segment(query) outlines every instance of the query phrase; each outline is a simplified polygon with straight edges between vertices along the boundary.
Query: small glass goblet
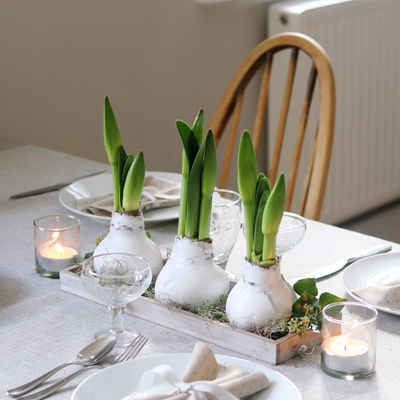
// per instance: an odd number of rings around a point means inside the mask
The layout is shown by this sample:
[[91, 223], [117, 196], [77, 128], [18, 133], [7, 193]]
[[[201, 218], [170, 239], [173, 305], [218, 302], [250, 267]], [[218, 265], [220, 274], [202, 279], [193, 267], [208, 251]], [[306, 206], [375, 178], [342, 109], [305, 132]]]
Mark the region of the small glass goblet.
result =
[[[239, 194], [231, 190], [217, 189], [214, 192], [211, 214], [210, 233], [210, 238], [212, 239], [213, 249], [213, 258], [215, 263], [225, 270], [226, 268], [229, 257], [236, 242], [241, 223], [241, 199]], [[235, 279], [234, 275], [226, 271], [227, 275], [232, 279]]]
[[306, 223], [305, 219], [301, 216], [294, 213], [288, 212], [284, 212], [284, 213], [279, 229], [277, 237], [277, 243], [276, 252], [277, 256], [282, 257], [282, 254], [292, 249], [304, 238], [306, 231]]
[[[288, 212], [284, 212], [279, 228], [277, 236], [276, 245], [276, 254], [281, 260], [284, 253], [292, 249], [304, 238], [306, 231], [306, 223], [305, 219], [301, 216], [294, 213]], [[244, 218], [242, 224], [242, 231], [245, 238], [246, 238], [246, 228]]]
[[114, 335], [117, 339], [117, 347], [123, 347], [132, 341], [137, 335], [137, 333], [125, 331], [123, 327], [123, 318], [125, 306], [143, 294], [150, 284], [152, 279], [152, 273], [148, 261], [141, 257], [135, 255], [123, 253], [109, 253], [89, 257], [83, 264], [81, 272], [81, 279], [87, 291], [95, 297], [103, 302], [108, 306], [111, 323], [110, 329], [95, 333], [96, 339], [106, 335]]

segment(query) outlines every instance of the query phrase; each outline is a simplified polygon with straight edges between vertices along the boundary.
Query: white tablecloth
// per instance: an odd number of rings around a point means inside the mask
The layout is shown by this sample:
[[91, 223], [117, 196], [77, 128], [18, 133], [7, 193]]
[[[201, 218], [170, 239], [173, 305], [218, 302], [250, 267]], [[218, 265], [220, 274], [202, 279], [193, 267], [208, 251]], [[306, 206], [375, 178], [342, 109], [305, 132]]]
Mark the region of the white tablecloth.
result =
[[[65, 361], [74, 359], [78, 351], [93, 340], [93, 333], [108, 324], [108, 315], [104, 307], [59, 290], [59, 281], [39, 277], [35, 271], [32, 221], [36, 218], [53, 213], [68, 212], [58, 201], [59, 192], [54, 192], [12, 201], [7, 198], [12, 194], [56, 183], [66, 179], [104, 170], [106, 165], [29, 145], [22, 145], [0, 152], [0, 256], [0, 399], [6, 398], [5, 391], [30, 380]], [[297, 356], [279, 366], [265, 365], [280, 372], [296, 384], [304, 399], [395, 399], [400, 397], [399, 361], [400, 341], [400, 317], [381, 312], [378, 319], [378, 334], [376, 374], [370, 378], [354, 382], [342, 381], [325, 375], [320, 368], [320, 353], [318, 347], [305, 360]], [[304, 240], [294, 249], [284, 255], [282, 267], [284, 275], [289, 280], [335, 261], [340, 258], [382, 243], [382, 240], [308, 220], [308, 228]], [[124, 320], [126, 328], [134, 328], [149, 336], [150, 340], [138, 357], [143, 357], [155, 354], [168, 353], [191, 352], [196, 342], [194, 338], [127, 315]], [[93, 251], [95, 239], [107, 230], [107, 226], [88, 217], [81, 217], [81, 243], [83, 252]], [[176, 222], [147, 228], [157, 244], [172, 243], [177, 227]], [[244, 238], [241, 233], [227, 268], [240, 275], [245, 246]], [[339, 275], [318, 284], [320, 292], [328, 291], [342, 297], [347, 297]], [[73, 381], [62, 391], [51, 397], [55, 399], [69, 399], [74, 388], [86, 377], [95, 372], [87, 371]], [[211, 345], [215, 353], [243, 358], [239, 353]], [[75, 367], [67, 367], [58, 377], [69, 374]], [[393, 244], [394, 251], [400, 251], [400, 245]]]

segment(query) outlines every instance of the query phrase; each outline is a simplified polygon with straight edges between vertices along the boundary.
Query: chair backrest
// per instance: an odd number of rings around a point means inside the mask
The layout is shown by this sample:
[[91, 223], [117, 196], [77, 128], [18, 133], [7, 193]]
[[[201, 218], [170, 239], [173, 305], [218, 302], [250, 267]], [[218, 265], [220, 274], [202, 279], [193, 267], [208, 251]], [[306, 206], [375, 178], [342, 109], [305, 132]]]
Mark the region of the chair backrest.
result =
[[249, 55], [240, 67], [229, 84], [210, 121], [209, 128], [213, 131], [217, 147], [229, 121], [231, 120], [225, 156], [219, 184], [219, 188], [224, 188], [227, 181], [243, 100], [245, 89], [257, 71], [264, 66], [253, 132], [253, 141], [256, 154], [258, 149], [266, 107], [268, 90], [273, 58], [275, 53], [285, 49], [292, 49], [285, 89], [273, 154], [268, 175], [271, 185], [275, 183], [280, 158], [298, 57], [300, 49], [307, 54], [313, 60], [300, 119], [289, 176], [287, 182], [286, 211], [290, 211], [311, 104], [317, 76], [319, 77], [320, 93], [319, 118], [318, 127], [305, 180], [299, 213], [307, 218], [319, 220], [326, 186], [332, 149], [335, 113], [335, 87], [333, 71], [328, 56], [322, 47], [314, 40], [304, 35], [296, 33], [286, 33], [273, 36], [260, 43]]

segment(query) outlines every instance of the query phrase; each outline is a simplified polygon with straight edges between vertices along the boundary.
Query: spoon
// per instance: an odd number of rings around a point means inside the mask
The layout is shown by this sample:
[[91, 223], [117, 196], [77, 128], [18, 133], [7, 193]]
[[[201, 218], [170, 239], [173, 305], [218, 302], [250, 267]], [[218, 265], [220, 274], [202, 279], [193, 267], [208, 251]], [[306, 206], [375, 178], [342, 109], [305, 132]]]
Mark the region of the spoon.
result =
[[63, 368], [70, 365], [79, 365], [86, 366], [95, 364], [105, 357], [115, 346], [117, 341], [114, 336], [107, 336], [99, 339], [87, 346], [78, 353], [75, 361], [70, 361], [59, 366], [38, 378], [28, 383], [14, 389], [9, 390], [6, 394], [13, 397], [17, 397], [30, 391], [38, 386], [50, 377]]

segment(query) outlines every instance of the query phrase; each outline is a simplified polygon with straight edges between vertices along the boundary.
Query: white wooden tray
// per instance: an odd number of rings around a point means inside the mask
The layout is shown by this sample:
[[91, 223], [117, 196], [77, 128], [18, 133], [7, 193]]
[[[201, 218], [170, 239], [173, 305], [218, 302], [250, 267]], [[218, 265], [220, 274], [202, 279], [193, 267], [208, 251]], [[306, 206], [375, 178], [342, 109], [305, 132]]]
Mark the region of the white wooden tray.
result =
[[[303, 344], [308, 348], [321, 344], [322, 339], [320, 333], [310, 332], [304, 337], [292, 334], [278, 340], [273, 340], [242, 330], [234, 328], [229, 325], [203, 318], [187, 311], [168, 307], [152, 299], [141, 297], [126, 306], [125, 313], [149, 321], [194, 337], [200, 340], [205, 341], [259, 360], [276, 365], [281, 363], [296, 355]], [[87, 293], [77, 273], [78, 267], [74, 266], [60, 271], [60, 289], [99, 304], [104, 304]]]

